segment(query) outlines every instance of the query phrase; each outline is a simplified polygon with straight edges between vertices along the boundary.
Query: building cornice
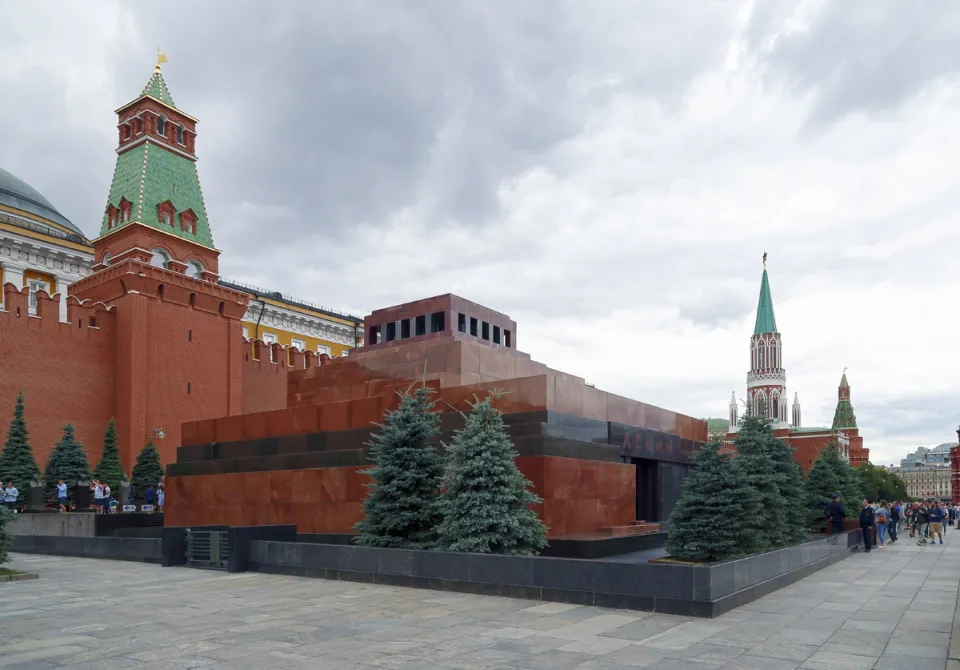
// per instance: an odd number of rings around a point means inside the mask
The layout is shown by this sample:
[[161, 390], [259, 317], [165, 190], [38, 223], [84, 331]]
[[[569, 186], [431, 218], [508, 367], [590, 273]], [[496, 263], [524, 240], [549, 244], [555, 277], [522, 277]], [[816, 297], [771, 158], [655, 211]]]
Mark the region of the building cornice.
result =
[[356, 338], [359, 333], [354, 327], [339, 323], [319, 314], [312, 315], [267, 303], [264, 308], [258, 300], [252, 299], [248, 305], [246, 314], [243, 319], [246, 323], [259, 323], [261, 333], [272, 328], [344, 345], [352, 348], [357, 346]]

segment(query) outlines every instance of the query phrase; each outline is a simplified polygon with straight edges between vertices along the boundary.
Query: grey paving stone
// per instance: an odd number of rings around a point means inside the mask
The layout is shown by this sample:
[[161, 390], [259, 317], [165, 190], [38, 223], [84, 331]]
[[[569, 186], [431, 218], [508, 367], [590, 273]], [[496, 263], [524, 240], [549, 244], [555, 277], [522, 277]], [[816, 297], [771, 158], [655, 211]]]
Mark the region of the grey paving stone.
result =
[[96, 560], [40, 556], [15, 556], [13, 567], [41, 573], [42, 579], [5, 588], [3, 605], [17, 615], [5, 617], [0, 625], [0, 663], [34, 664], [38, 668], [309, 668], [379, 668], [581, 670], [644, 668], [709, 670], [719, 668], [813, 669], [898, 668], [910, 661], [910, 670], [944, 667], [956, 600], [956, 588], [946, 583], [960, 578], [960, 547], [950, 555], [950, 545], [926, 554], [905, 545], [866, 555], [855, 555], [749, 605], [712, 620], [581, 606], [252, 573], [237, 575]]
[[946, 660], [939, 659], [897, 655], [884, 653], [879, 659], [874, 666], [875, 670], [944, 670], [946, 666]]
[[799, 667], [800, 662], [776, 658], [748, 655], [743, 655], [722, 666], [722, 670], [794, 670]]

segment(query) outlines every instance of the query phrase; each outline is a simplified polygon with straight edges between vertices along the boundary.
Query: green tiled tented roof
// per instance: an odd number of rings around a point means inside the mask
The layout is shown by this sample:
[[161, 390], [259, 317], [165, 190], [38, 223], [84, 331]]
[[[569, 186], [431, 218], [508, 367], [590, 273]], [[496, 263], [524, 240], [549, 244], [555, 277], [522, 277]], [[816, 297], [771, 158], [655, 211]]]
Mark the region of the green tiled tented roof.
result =
[[755, 326], [755, 334], [777, 333], [777, 330], [770, 288], [766, 267], [763, 272]]
[[849, 400], [840, 400], [836, 408], [832, 428], [835, 429], [854, 429], [858, 428], [854, 411], [852, 405]]
[[845, 373], [844, 371], [840, 384], [840, 388], [849, 388], [849, 384]]
[[708, 432], [718, 432], [722, 430], [728, 430], [730, 427], [730, 423], [728, 419], [712, 418], [707, 418], [706, 420]]
[[153, 74], [142, 91], [141, 95], [148, 95], [158, 100], [171, 107], [176, 107], [168, 88], [167, 87], [161, 73], [158, 68]]
[[[109, 195], [108, 204], [120, 209], [120, 201], [125, 198], [133, 205], [129, 223], [136, 221], [210, 248], [214, 248], [195, 162], [161, 147], [148, 139], [138, 146], [118, 156], [114, 176]], [[172, 225], [164, 225], [158, 218], [157, 205], [167, 201], [171, 202], [177, 214]], [[196, 235], [181, 230], [179, 214], [187, 210], [192, 210], [196, 217]], [[105, 211], [100, 234], [105, 235], [110, 231], [108, 213]]]

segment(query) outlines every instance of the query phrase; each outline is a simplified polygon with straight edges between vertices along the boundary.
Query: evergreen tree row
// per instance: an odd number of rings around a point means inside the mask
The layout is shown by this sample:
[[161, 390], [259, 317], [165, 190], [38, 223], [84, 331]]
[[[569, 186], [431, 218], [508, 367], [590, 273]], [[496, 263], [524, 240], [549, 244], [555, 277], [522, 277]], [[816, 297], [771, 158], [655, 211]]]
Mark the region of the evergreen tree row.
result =
[[667, 549], [672, 557], [692, 561], [715, 561], [802, 542], [809, 528], [822, 532], [824, 507], [835, 493], [840, 493], [850, 516], [855, 515], [860, 497], [860, 479], [854, 468], [842, 456], [836, 444], [828, 445], [814, 463], [805, 482], [800, 466], [792, 460], [792, 447], [774, 436], [769, 423], [757, 417], [748, 416], [743, 422], [734, 441], [735, 455], [721, 453], [721, 443], [714, 442], [704, 446], [694, 460], [694, 469], [687, 477], [680, 497], [671, 515]]
[[[19, 491], [19, 501], [25, 500], [31, 481], [40, 479], [40, 471], [32, 451], [24, 411], [24, 397], [21, 391], [17, 396], [12, 420], [9, 426], [6, 443], [0, 456], [0, 481], [5, 483], [12, 482]], [[74, 425], [64, 425], [62, 436], [50, 455], [43, 474], [45, 499], [55, 498], [57, 484], [61, 479], [71, 489], [79, 481], [91, 480], [90, 465], [84, 448], [76, 439]], [[91, 475], [107, 484], [114, 490], [119, 491], [121, 482], [128, 479], [121, 463], [115, 421], [111, 419], [105, 432], [101, 460]], [[133, 483], [141, 490], [160, 481], [163, 475], [158, 452], [149, 442], [140, 453], [133, 471]]]
[[516, 454], [499, 411], [492, 406], [493, 396], [476, 402], [467, 417], [464, 429], [457, 431], [444, 456], [435, 445], [439, 432], [439, 417], [430, 398], [430, 389], [423, 387], [403, 396], [399, 408], [387, 414], [379, 432], [370, 444], [374, 466], [367, 471], [373, 480], [365, 504], [365, 519], [355, 526], [359, 532], [356, 543], [368, 546], [524, 555], [538, 553], [545, 545], [545, 528], [530, 506], [541, 501], [530, 489], [532, 485], [518, 470], [515, 463]]

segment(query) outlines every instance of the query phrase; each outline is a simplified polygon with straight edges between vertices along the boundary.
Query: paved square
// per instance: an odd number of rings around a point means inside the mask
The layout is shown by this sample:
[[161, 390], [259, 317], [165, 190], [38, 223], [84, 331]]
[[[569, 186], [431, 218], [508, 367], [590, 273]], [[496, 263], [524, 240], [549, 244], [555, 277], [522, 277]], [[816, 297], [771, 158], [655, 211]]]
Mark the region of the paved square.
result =
[[600, 670], [639, 668], [837, 670], [861, 668], [943, 670], [946, 666], [960, 577], [960, 545], [918, 547], [905, 537], [901, 546], [855, 555], [802, 581], [715, 619], [693, 619], [667, 615], [251, 573], [233, 574], [91, 559], [15, 555], [12, 567], [40, 572], [40, 580], [0, 585], [0, 667], [43, 668], [357, 668]]

